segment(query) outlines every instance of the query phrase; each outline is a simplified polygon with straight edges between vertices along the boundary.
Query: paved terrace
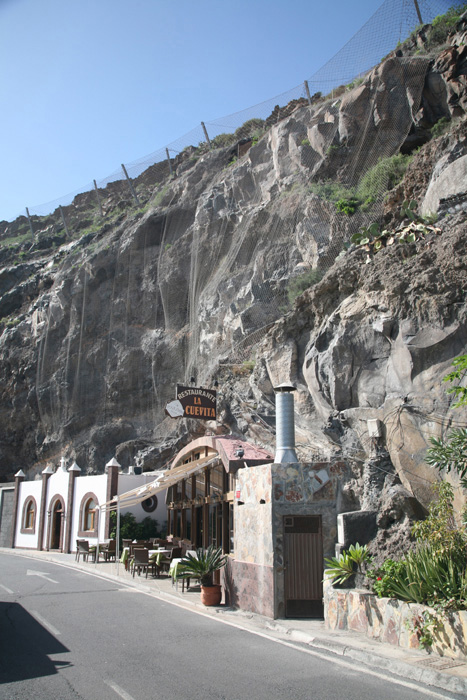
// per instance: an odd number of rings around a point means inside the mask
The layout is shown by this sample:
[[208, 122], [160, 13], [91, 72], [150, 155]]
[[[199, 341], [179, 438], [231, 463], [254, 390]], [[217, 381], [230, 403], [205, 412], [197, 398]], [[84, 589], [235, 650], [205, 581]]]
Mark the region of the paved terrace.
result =
[[200, 614], [208, 615], [251, 632], [307, 648], [313, 654], [335, 657], [337, 663], [353, 667], [358, 664], [376, 672], [391, 677], [398, 676], [416, 687], [419, 681], [448, 693], [444, 697], [449, 698], [451, 693], [467, 696], [467, 663], [416, 650], [409, 651], [384, 643], [374, 642], [359, 634], [349, 631], [330, 631], [325, 629], [323, 620], [295, 619], [273, 620], [254, 614], [234, 609], [222, 604], [212, 608], [201, 605], [199, 586], [183, 592], [181, 582], [175, 586], [169, 576], [154, 577], [150, 574], [133, 577], [120, 562], [76, 562], [74, 554], [69, 554], [0, 548], [2, 553], [43, 562], [50, 562], [79, 569], [138, 589], [145, 593]]

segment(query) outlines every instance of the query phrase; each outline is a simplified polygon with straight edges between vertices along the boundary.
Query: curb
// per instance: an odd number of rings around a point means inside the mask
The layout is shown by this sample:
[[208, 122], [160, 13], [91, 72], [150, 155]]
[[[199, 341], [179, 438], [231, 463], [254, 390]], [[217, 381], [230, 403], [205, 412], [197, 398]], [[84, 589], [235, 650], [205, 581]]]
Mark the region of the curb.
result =
[[[213, 618], [232, 616], [235, 620], [235, 625], [251, 632], [253, 627], [259, 628], [280, 634], [292, 641], [338, 657], [363, 664], [370, 669], [377, 669], [390, 675], [463, 696], [467, 696], [467, 679], [448, 672], [442, 672], [416, 663], [428, 657], [414, 658], [412, 663], [383, 654], [383, 648], [376, 647], [370, 651], [358, 645], [358, 640], [339, 640], [297, 629], [287, 623], [275, 620], [270, 620], [254, 613], [249, 613], [229, 607], [216, 607], [211, 609], [193, 600], [184, 600], [169, 592], [153, 588], [149, 585], [132, 579], [127, 580], [118, 575], [91, 569], [77, 561], [62, 561], [59, 557], [45, 553], [35, 556], [33, 550], [13, 550], [6, 548], [0, 548], [0, 553], [4, 553], [42, 561], [46, 561], [88, 573], [149, 595], [185, 609], [196, 611]], [[403, 652], [398, 646], [391, 650], [394, 654]], [[437, 657], [441, 660], [445, 657]]]
[[[422, 666], [416, 666], [417, 660], [412, 663], [398, 659], [390, 658], [382, 653], [377, 647], [371, 652], [348, 643], [317, 636], [280, 624], [274, 625], [274, 629], [281, 631], [294, 641], [305, 644], [317, 650], [325, 651], [338, 656], [362, 663], [369, 667], [376, 667], [380, 670], [386, 671], [401, 678], [421, 683], [426, 686], [430, 686], [458, 694], [467, 696], [467, 678], [463, 678]], [[421, 656], [420, 661], [425, 659]]]

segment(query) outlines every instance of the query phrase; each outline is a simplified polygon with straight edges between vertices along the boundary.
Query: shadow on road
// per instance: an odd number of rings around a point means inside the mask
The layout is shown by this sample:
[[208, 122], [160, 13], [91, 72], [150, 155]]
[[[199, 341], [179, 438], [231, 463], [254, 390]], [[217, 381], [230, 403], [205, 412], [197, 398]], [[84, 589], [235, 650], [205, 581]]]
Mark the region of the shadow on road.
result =
[[70, 651], [63, 645], [18, 603], [12, 603], [0, 602], [0, 683], [8, 683], [50, 675], [57, 673], [57, 667], [63, 667], [63, 662], [53, 662], [47, 656]]

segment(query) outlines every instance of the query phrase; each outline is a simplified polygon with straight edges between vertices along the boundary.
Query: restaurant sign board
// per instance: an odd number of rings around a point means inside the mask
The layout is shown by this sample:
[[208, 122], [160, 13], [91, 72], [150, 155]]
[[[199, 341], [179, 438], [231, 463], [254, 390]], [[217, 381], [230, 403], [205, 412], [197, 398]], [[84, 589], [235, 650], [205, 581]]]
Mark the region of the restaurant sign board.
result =
[[176, 390], [176, 400], [169, 402], [166, 406], [166, 412], [170, 417], [175, 418], [183, 417], [188, 418], [195, 418], [207, 420], [216, 420], [216, 399], [217, 395], [216, 391], [199, 387], [189, 387], [181, 385], [177, 385]]

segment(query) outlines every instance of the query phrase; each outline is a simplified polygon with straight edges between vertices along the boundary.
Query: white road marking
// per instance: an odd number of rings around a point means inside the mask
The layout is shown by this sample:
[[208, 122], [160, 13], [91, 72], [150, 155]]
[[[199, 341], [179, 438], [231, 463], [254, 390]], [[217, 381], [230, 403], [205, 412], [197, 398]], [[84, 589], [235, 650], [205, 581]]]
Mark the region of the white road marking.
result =
[[[409, 682], [404, 680], [365, 668], [358, 664], [358, 672], [377, 677], [377, 678], [397, 684], [418, 692], [423, 693], [423, 697], [431, 697], [445, 700], [449, 700], [450, 696], [433, 691], [425, 687], [422, 692], [418, 684]], [[270, 636], [259, 632], [252, 632], [252, 633], [291, 648], [322, 659], [329, 662], [342, 666], [351, 670], [356, 671], [356, 664], [338, 659], [331, 658], [328, 656], [315, 651], [296, 646], [296, 645]], [[240, 627], [238, 629], [246, 629]]]
[[[121, 587], [126, 587], [136, 593], [148, 596], [182, 609], [243, 631], [269, 640], [322, 659], [327, 662], [345, 667], [355, 671], [356, 666], [355, 662], [348, 662], [310, 649], [306, 649], [286, 641], [280, 640], [256, 630], [246, 628], [236, 623], [193, 609], [187, 604], [182, 604], [165, 596], [161, 595], [154, 591], [145, 591], [133, 588], [130, 584], [119, 583]], [[437, 692], [425, 687], [421, 690], [419, 685], [407, 682], [400, 678], [377, 672], [358, 664], [358, 672], [377, 677], [395, 684], [404, 686], [430, 697], [440, 700], [450, 700], [449, 691]], [[85, 574], [108, 581], [115, 581], [116, 576], [107, 576], [90, 571], [84, 571]], [[54, 565], [76, 570], [74, 566], [70, 564], [53, 561]], [[22, 556], [26, 558], [35, 559], [31, 556], [10, 552], [14, 556]], [[135, 700], [127, 693], [123, 700]]]
[[134, 700], [134, 698], [128, 694], [128, 693], [113, 682], [108, 680], [103, 681], [116, 693], [124, 700]]
[[58, 584], [59, 582], [49, 577], [46, 573], [32, 570], [27, 570], [26, 575], [31, 576], [38, 576], [48, 581]]
[[12, 595], [15, 593], [12, 590], [5, 586], [1, 584], [0, 583], [0, 588], [4, 589], [7, 593]]
[[49, 622], [39, 613], [36, 611], [31, 611], [31, 614], [50, 632], [55, 636], [59, 636], [60, 632]]

